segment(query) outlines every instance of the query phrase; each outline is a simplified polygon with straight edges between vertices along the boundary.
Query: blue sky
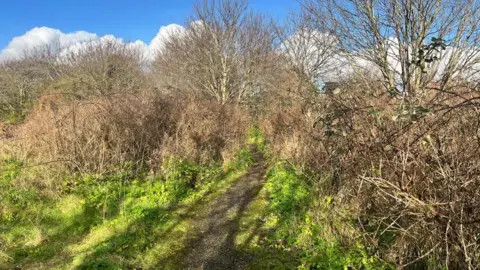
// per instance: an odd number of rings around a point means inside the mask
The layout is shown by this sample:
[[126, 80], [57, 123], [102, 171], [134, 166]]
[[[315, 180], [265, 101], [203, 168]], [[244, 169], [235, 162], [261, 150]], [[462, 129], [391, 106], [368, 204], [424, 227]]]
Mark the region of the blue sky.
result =
[[[36, 27], [44, 26], [59, 30], [64, 33], [70, 33], [78, 31], [84, 31], [102, 36], [109, 34], [127, 41], [141, 40], [148, 43], [154, 38], [160, 27], [174, 23], [182, 24], [191, 12], [195, 0], [176, 0], [171, 1], [161, 0], [118, 1], [108, 0], [75, 0], [54, 1], [50, 0], [5, 0], [0, 10], [0, 50], [6, 47], [12, 38], [23, 35], [28, 31]], [[265, 14], [269, 14], [278, 19], [283, 18], [298, 7], [297, 0], [249, 0], [250, 6], [255, 10]]]

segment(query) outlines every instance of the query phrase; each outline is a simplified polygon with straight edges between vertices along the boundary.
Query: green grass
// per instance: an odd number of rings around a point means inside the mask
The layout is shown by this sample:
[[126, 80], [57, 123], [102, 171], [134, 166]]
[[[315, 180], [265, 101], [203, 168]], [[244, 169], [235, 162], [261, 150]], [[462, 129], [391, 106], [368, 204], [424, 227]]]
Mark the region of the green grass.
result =
[[241, 228], [236, 241], [240, 250], [248, 254], [257, 254], [257, 259], [248, 269], [387, 269], [388, 267], [379, 262], [377, 258], [369, 254], [364, 246], [358, 241], [351, 245], [341, 245], [331, 227], [346, 228], [345, 221], [334, 215], [330, 215], [324, 221], [314, 218], [321, 210], [326, 216], [333, 206], [332, 197], [319, 197], [305, 175], [286, 163], [276, 163], [267, 174], [266, 184], [257, 199], [249, 207], [241, 220]]
[[248, 142], [250, 145], [254, 145], [261, 153], [265, 153], [266, 145], [266, 141], [264, 136], [261, 130], [257, 127], [254, 127], [250, 129], [248, 138]]
[[277, 228], [277, 224], [273, 223], [270, 216], [271, 212], [269, 207], [271, 202], [269, 196], [268, 187], [264, 186], [257, 197], [248, 207], [240, 219], [238, 232], [235, 238], [236, 249], [245, 256], [251, 256], [255, 258], [247, 268], [248, 269], [295, 269], [299, 263], [299, 255], [293, 250], [284, 248], [273, 240], [273, 235]]
[[192, 230], [191, 225], [194, 213], [213, 200], [242, 175], [253, 161], [250, 151], [246, 148], [239, 152], [235, 161], [225, 165], [201, 166], [190, 164], [180, 159], [170, 159], [164, 163], [162, 175], [148, 175], [133, 176], [128, 171], [110, 175], [88, 175], [78, 178], [65, 180], [65, 188], [55, 196], [46, 194], [39, 188], [21, 185], [19, 180], [27, 170], [22, 163], [8, 159], [0, 163], [0, 269], [10, 269], [18, 266], [24, 269], [125, 269], [129, 268], [158, 269], [178, 268], [179, 251], [183, 250], [188, 231]]
[[[30, 171], [23, 163], [13, 160], [0, 161], [0, 269], [19, 267], [23, 269], [178, 269], [181, 265], [190, 234], [194, 231], [195, 217], [206, 210], [211, 203], [243, 175], [254, 161], [251, 150], [246, 147], [238, 152], [233, 162], [208, 166], [200, 166], [172, 157], [164, 162], [161, 175], [133, 174], [130, 167], [111, 175], [87, 175], [75, 178], [67, 177], [61, 191], [53, 195], [33, 185], [25, 185], [21, 178]], [[355, 228], [355, 220], [347, 209], [337, 206], [333, 197], [326, 196], [316, 190], [312, 180], [316, 176], [308, 175], [283, 161], [273, 165], [267, 173], [265, 185], [239, 218], [239, 227], [234, 241], [238, 254], [254, 259], [247, 269], [388, 269], [365, 248]], [[263, 150], [266, 142], [258, 130], [251, 130], [250, 143]], [[349, 242], [341, 241], [341, 234], [348, 234]]]

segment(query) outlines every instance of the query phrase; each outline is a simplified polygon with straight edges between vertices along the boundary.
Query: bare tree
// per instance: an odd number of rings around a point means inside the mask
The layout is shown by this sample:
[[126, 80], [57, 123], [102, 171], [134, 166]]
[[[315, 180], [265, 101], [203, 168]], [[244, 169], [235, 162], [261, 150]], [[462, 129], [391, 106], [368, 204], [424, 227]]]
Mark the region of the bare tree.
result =
[[58, 52], [60, 48], [58, 44], [53, 44], [34, 48], [29, 50], [25, 50], [20, 58], [4, 61], [0, 65], [0, 117], [4, 118], [7, 116], [15, 118], [24, 114], [26, 109], [41, 93], [47, 85], [53, 82], [62, 75], [61, 65], [56, 61]]
[[246, 1], [241, 0], [225, 1], [218, 1], [205, 0], [196, 4], [193, 17], [188, 21], [186, 31], [178, 33], [167, 41], [162, 51], [158, 52], [153, 67], [160, 78], [160, 82], [163, 87], [197, 93], [215, 98], [219, 103], [223, 104], [234, 101], [239, 102], [261, 89], [261, 73], [271, 62], [273, 36], [264, 18], [249, 11]]
[[340, 75], [337, 73], [342, 63], [338, 56], [338, 43], [333, 35], [329, 33], [323, 21], [311, 20], [308, 13], [303, 10], [303, 14], [294, 15], [290, 16], [286, 25], [276, 29], [280, 40], [280, 49], [293, 71], [305, 79], [312, 82], [319, 80], [333, 80]]
[[302, 4], [312, 20], [325, 22], [329, 31], [333, 32], [341, 47], [344, 55], [354, 67], [359, 67], [359, 63], [367, 61], [369, 67], [373, 66], [379, 70], [387, 88], [393, 91], [400, 87], [400, 91], [411, 95], [434, 80], [440, 81], [444, 87], [456, 79], [468, 80], [475, 72], [475, 68], [479, 61], [480, 52], [478, 48], [480, 41], [479, 21], [480, 17], [480, 3], [474, 0], [353, 0], [307, 0]]
[[84, 43], [76, 47], [68, 48], [62, 52], [59, 60], [68, 67], [66, 75], [75, 85], [76, 90], [78, 95], [105, 95], [120, 92], [133, 92], [137, 91], [143, 86], [144, 78], [143, 68], [145, 63], [144, 54], [142, 50], [128, 43], [123, 43], [117, 40], [111, 39], [100, 39], [100, 40]]
[[142, 49], [131, 44], [127, 44], [111, 39], [102, 39], [88, 42], [69, 47], [62, 47], [58, 42], [24, 51], [20, 58], [7, 61], [0, 63], [0, 118], [23, 116], [41, 95], [52, 93], [68, 94], [70, 98], [72, 93], [78, 97], [85, 97], [93, 95], [106, 95], [121, 92], [132, 92], [139, 91], [144, 85], [144, 53]]

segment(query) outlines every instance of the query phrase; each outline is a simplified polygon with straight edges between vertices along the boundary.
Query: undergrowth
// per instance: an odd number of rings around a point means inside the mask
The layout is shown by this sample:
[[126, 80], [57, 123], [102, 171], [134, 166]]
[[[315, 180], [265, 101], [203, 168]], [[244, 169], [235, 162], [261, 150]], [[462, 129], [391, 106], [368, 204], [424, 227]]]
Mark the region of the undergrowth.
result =
[[331, 227], [346, 227], [345, 221], [340, 219], [340, 215], [331, 215], [326, 219], [319, 219], [317, 211], [322, 211], [325, 216], [333, 209], [334, 202], [332, 197], [319, 194], [312, 185], [311, 179], [314, 175], [304, 174], [291, 165], [280, 161], [268, 171], [266, 188], [268, 195], [267, 217], [266, 226], [272, 229], [272, 233], [268, 234], [267, 241], [268, 245], [284, 250], [293, 251], [298, 259], [298, 269], [387, 269], [375, 257], [368, 253], [360, 240], [353, 244], [347, 245], [342, 244]]
[[[249, 208], [243, 218], [245, 224], [242, 229], [246, 231], [237, 237], [237, 243], [241, 250], [248, 253], [259, 254], [257, 260], [249, 267], [253, 269], [389, 269], [389, 265], [384, 264], [375, 256], [374, 251], [367, 249], [363, 243], [354, 214], [347, 206], [337, 204], [336, 199], [325, 191], [326, 177], [299, 168], [285, 161], [278, 161], [272, 156], [270, 160], [271, 165], [266, 175], [265, 185], [257, 199]], [[260, 130], [253, 128], [250, 132], [250, 143], [254, 144], [264, 153], [268, 151], [265, 138]], [[261, 224], [261, 229], [254, 229], [259, 220]], [[250, 236], [256, 232], [256, 237]]]
[[150, 175], [146, 172], [134, 174], [129, 170], [109, 175], [90, 174], [65, 180], [64, 186], [54, 195], [43, 192], [42, 189], [22, 184], [22, 175], [33, 169], [16, 160], [5, 160], [0, 162], [0, 269], [22, 268], [27, 269], [111, 269], [140, 268], [144, 269], [175, 268], [176, 255], [183, 247], [185, 232], [189, 229], [190, 221], [187, 217], [207, 200], [211, 199], [230, 183], [242, 175], [253, 160], [249, 148], [244, 148], [239, 151], [235, 160], [226, 164], [216, 164], [209, 166], [201, 166], [173, 157], [163, 163], [161, 173]]
[[259, 128], [255, 126], [249, 130], [248, 137], [248, 143], [255, 146], [257, 150], [261, 152], [261, 153], [265, 153], [266, 147], [266, 141], [264, 136], [262, 132]]

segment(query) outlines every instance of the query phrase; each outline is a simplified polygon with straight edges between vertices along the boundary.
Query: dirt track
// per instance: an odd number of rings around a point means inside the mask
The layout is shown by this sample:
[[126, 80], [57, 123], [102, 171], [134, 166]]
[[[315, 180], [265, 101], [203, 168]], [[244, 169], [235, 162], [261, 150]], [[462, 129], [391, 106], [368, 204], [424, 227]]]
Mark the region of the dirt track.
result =
[[250, 168], [248, 173], [236, 182], [223, 194], [213, 202], [211, 203], [209, 208], [198, 214], [193, 225], [195, 229], [195, 233], [187, 244], [186, 249], [187, 250], [184, 262], [184, 268], [189, 269], [244, 269], [253, 257], [242, 254], [236, 251], [235, 242], [235, 238], [238, 232], [240, 219], [250, 202], [252, 202], [258, 194], [263, 186], [266, 167], [262, 155], [253, 149], [255, 162]]

